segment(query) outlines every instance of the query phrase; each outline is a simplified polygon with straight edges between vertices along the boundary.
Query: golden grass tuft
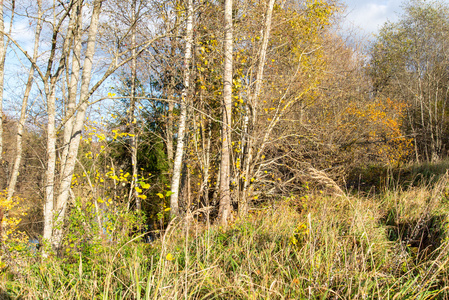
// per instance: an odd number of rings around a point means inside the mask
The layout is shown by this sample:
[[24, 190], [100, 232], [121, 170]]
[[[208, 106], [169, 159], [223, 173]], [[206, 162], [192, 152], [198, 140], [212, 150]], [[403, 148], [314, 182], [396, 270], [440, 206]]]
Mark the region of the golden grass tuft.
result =
[[74, 256], [44, 260], [37, 256], [28, 259], [22, 278], [10, 278], [7, 271], [2, 274], [1, 289], [13, 297], [61, 299], [85, 298], [98, 299], [339, 299], [445, 299], [449, 298], [448, 279], [449, 263], [447, 230], [448, 201], [445, 196], [448, 179], [446, 174], [435, 186], [424, 185], [403, 190], [398, 188], [376, 196], [334, 196], [317, 193], [281, 200], [275, 206], [259, 207], [243, 220], [238, 218], [228, 227], [208, 226], [191, 217], [171, 223], [160, 239], [147, 245], [138, 238], [130, 238], [120, 244], [109, 243], [95, 256], [80, 252]]

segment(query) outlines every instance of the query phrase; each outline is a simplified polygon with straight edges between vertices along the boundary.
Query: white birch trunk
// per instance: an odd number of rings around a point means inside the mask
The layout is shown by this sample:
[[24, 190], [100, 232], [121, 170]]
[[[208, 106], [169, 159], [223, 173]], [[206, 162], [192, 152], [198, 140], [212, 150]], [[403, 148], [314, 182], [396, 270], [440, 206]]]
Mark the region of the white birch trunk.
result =
[[[78, 112], [76, 115], [73, 126], [72, 135], [69, 145], [69, 149], [65, 166], [60, 166], [64, 171], [61, 180], [59, 193], [57, 199], [57, 224], [62, 224], [64, 219], [68, 200], [70, 193], [70, 187], [79, 147], [81, 134], [84, 124], [86, 111], [88, 107], [88, 101], [85, 100], [89, 97], [89, 88], [92, 74], [93, 59], [95, 51], [96, 36], [98, 31], [99, 19], [101, 8], [102, 0], [95, 0], [93, 4], [93, 9], [89, 29], [83, 68], [79, 101], [81, 104]], [[54, 234], [54, 247], [59, 247], [62, 240], [62, 231], [59, 227]]]
[[[6, 53], [8, 47], [9, 41], [5, 43], [5, 35], [3, 34], [5, 29], [4, 24], [4, 0], [0, 0], [0, 30], [1, 34], [0, 35], [0, 166], [2, 166], [4, 162], [3, 161], [3, 103], [4, 81], [4, 73]], [[9, 27], [9, 35], [11, 34], [13, 23], [15, 4], [15, 0], [12, 0], [12, 9], [10, 22]]]
[[[10, 200], [15, 193], [15, 189], [17, 182], [22, 156], [23, 149], [22, 144], [23, 139], [24, 127], [27, 117], [27, 111], [28, 101], [32, 86], [33, 82], [33, 77], [35, 69], [33, 65], [31, 65], [22, 102], [21, 112], [19, 120], [17, 127], [16, 146], [16, 154], [12, 171], [10, 181], [8, 186], [8, 190], [7, 199]], [[33, 60], [36, 61], [38, 57], [38, 53], [39, 41], [42, 28], [42, 1], [38, 0], [38, 14], [35, 35], [34, 43]]]
[[44, 215], [44, 225], [43, 240], [51, 241], [53, 230], [53, 219], [54, 197], [55, 170], [56, 168], [56, 140], [55, 117], [56, 110], [55, 107], [55, 100], [56, 98], [54, 90], [51, 94], [47, 99], [47, 112], [48, 116], [47, 125], [47, 163], [45, 192]]
[[[255, 89], [250, 102], [252, 109], [252, 128], [254, 128], [256, 123], [257, 111], [258, 97], [259, 97], [262, 85], [264, 72], [264, 68], [266, 61], [266, 55], [271, 28], [272, 14], [275, 0], [270, 0], [268, 4], [263, 36], [262, 45], [260, 52], [258, 68], [255, 85]], [[245, 215], [248, 210], [248, 199], [250, 195], [248, 195], [248, 189], [252, 176], [251, 167], [253, 164], [253, 138], [250, 134], [248, 137], [248, 143], [246, 148], [248, 152], [245, 158], [244, 172], [243, 175], [244, 179], [242, 192], [240, 197], [239, 214]]]
[[[52, 76], [52, 64], [56, 47], [57, 34], [53, 34], [52, 51], [50, 55], [48, 67], [46, 75], [43, 79], [45, 86], [45, 91], [47, 99], [47, 113], [48, 117], [47, 130], [47, 162], [45, 194], [44, 209], [44, 224], [43, 239], [50, 242], [55, 247], [54, 233], [55, 209], [54, 205], [55, 195], [56, 159], [56, 142], [57, 138], [56, 129], [56, 85], [59, 78], [66, 65], [66, 59], [68, 55], [74, 22], [72, 15], [69, 21], [69, 26], [67, 30], [67, 35], [64, 41], [61, 53], [63, 53], [59, 61], [59, 65], [56, 72]], [[58, 219], [58, 225], [62, 227], [62, 222]], [[61, 165], [61, 169], [64, 170], [64, 165]], [[44, 256], [46, 252], [44, 248]]]
[[136, 124], [135, 120], [135, 116], [136, 87], [137, 71], [136, 44], [136, 28], [135, 30], [136, 14], [135, 10], [136, 8], [136, 0], [133, 0], [131, 7], [132, 11], [132, 27], [131, 45], [132, 49], [131, 72], [131, 95], [129, 113], [129, 122], [131, 138], [131, 154], [132, 174], [132, 178], [131, 189], [134, 196], [135, 201], [136, 205], [136, 210], [141, 211], [141, 201], [139, 197], [139, 194], [136, 188], [138, 179], [137, 174], [137, 137], [135, 128]]
[[[69, 148], [70, 140], [71, 139], [76, 105], [76, 99], [80, 75], [81, 46], [82, 40], [81, 41], [82, 33], [82, 1], [78, 0], [75, 5], [75, 10], [76, 18], [74, 18], [73, 31], [73, 42], [72, 63], [70, 78], [68, 80], [69, 87], [68, 90], [68, 100], [65, 114], [66, 122], [64, 127], [63, 140], [63, 150], [61, 158], [61, 167], [65, 167]], [[61, 169], [59, 173], [63, 174], [65, 170]]]
[[4, 6], [3, 0], [0, 0], [0, 33], [1, 31], [0, 38], [0, 165], [4, 164], [3, 163], [3, 98], [4, 76], [4, 69], [6, 52], [6, 48], [4, 36], [3, 31], [4, 33], [3, 5]]
[[[168, 105], [168, 113], [167, 117], [168, 119], [166, 129], [166, 139], [167, 155], [167, 159], [169, 163], [169, 167], [170, 171], [173, 171], [174, 156], [173, 141], [174, 115], [173, 117], [174, 104], [173, 100], [175, 80], [174, 77], [174, 71], [172, 66], [170, 69], [170, 76], [168, 84], [167, 82], [167, 87], [166, 98], [169, 100]], [[175, 57], [175, 44], [176, 42], [174, 38], [171, 38], [170, 56], [171, 58]]]
[[[173, 167], [173, 161], [174, 157], [173, 148], [173, 116], [174, 104], [171, 100], [168, 105], [168, 120], [166, 128], [166, 139], [167, 155], [167, 159], [169, 163], [169, 168], [172, 169]], [[169, 93], [171, 99], [173, 97], [173, 93]]]
[[231, 216], [230, 178], [230, 162], [231, 140], [231, 132], [230, 128], [232, 120], [232, 90], [233, 68], [233, 35], [232, 12], [233, 0], [225, 0], [225, 7], [224, 11], [225, 15], [225, 35], [224, 58], [224, 85], [223, 94], [222, 117], [222, 138], [221, 161], [220, 201], [219, 210], [219, 218], [222, 225], [227, 225], [228, 220]]
[[184, 62], [185, 71], [184, 76], [184, 87], [181, 98], [181, 108], [178, 132], [176, 153], [175, 155], [171, 185], [170, 210], [171, 216], [179, 216], [179, 189], [182, 165], [182, 160], [184, 149], [184, 144], [185, 130], [187, 118], [187, 99], [190, 86], [190, 67], [192, 56], [193, 34], [193, 0], [188, 0], [187, 15], [186, 47]]

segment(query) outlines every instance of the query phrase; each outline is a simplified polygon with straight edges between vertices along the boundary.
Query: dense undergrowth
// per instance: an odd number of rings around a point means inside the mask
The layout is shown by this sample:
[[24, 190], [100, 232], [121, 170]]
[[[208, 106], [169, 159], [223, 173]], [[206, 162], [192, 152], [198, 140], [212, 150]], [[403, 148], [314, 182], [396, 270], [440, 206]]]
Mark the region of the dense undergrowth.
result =
[[442, 176], [444, 176], [449, 168], [449, 160], [443, 160], [436, 162], [424, 162], [417, 164], [416, 163], [393, 167], [377, 164], [370, 164], [354, 168], [349, 174], [346, 179], [346, 188], [352, 193], [363, 192], [378, 193], [389, 189], [393, 190], [398, 188], [396, 187], [407, 188], [412, 186], [417, 187], [425, 185], [433, 185], [439, 181]]
[[4, 268], [1, 274], [1, 289], [5, 298], [30, 299], [300, 299], [449, 299], [449, 263], [448, 214], [449, 210], [448, 179], [446, 174], [432, 185], [409, 186], [405, 189], [397, 187], [376, 195], [335, 197], [316, 192], [300, 197], [291, 197], [254, 210], [244, 219], [237, 218], [229, 227], [209, 226], [197, 221], [197, 214], [174, 220], [160, 237], [151, 243], [144, 243], [141, 235], [124, 235], [107, 239], [93, 236], [81, 246], [70, 248], [61, 255], [43, 258], [40, 252], [29, 248], [15, 254], [16, 269]]

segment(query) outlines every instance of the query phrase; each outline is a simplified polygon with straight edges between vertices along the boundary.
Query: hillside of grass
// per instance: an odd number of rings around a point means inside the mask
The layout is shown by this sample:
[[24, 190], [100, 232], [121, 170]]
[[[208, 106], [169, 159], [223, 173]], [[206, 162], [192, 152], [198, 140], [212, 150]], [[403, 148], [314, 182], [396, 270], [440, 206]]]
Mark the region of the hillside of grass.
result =
[[443, 175], [437, 182], [404, 188], [397, 187], [375, 195], [355, 196], [334, 196], [316, 192], [290, 198], [252, 210], [249, 216], [241, 219], [237, 216], [227, 228], [204, 224], [194, 213], [175, 220], [151, 243], [145, 243], [142, 234], [124, 235], [107, 240], [95, 235], [81, 246], [70, 248], [60, 255], [52, 254], [44, 258], [41, 251], [28, 247], [14, 253], [14, 265], [4, 267], [1, 274], [2, 297], [13, 299], [447, 299], [449, 295], [449, 250], [448, 228], [449, 197], [447, 190], [449, 183], [448, 175]]

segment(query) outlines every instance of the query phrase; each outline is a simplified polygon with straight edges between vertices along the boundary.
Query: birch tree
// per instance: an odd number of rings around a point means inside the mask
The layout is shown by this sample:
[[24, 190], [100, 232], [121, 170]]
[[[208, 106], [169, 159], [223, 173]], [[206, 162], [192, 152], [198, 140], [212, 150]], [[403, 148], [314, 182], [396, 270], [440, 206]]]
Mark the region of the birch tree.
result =
[[225, 0], [224, 7], [224, 30], [225, 34], [224, 55], [224, 66], [223, 89], [222, 116], [222, 132], [221, 137], [222, 143], [221, 154], [220, 177], [220, 194], [219, 217], [221, 224], [226, 225], [231, 215], [230, 175], [230, 162], [231, 140], [232, 112], [232, 95], [233, 73], [233, 20], [232, 16], [233, 4], [232, 0]]
[[[46, 179], [44, 207], [44, 227], [43, 238], [46, 240], [51, 240], [53, 233], [54, 209], [54, 205], [56, 173], [56, 131], [56, 93], [57, 83], [65, 67], [66, 59], [68, 52], [70, 40], [70, 36], [72, 33], [72, 29], [75, 22], [75, 15], [71, 13], [75, 3], [71, 1], [69, 9], [64, 13], [60, 19], [56, 19], [56, 13], [53, 17], [54, 28], [52, 34], [51, 48], [47, 68], [45, 75], [41, 75], [45, 90], [45, 94], [47, 102], [47, 156]], [[57, 69], [53, 71], [53, 65], [56, 55], [59, 31], [67, 17], [69, 17], [69, 25], [67, 31], [67, 35], [62, 47], [62, 52]]]
[[[27, 117], [27, 110], [29, 97], [31, 92], [34, 80], [35, 67], [31, 64], [28, 76], [22, 101], [20, 116], [17, 124], [16, 147], [16, 154], [12, 171], [11, 176], [8, 187], [8, 192], [7, 196], [8, 202], [12, 198], [15, 192], [16, 185], [20, 167], [22, 159], [23, 147], [22, 142], [23, 140], [24, 128]], [[43, 21], [42, 2], [41, 0], [37, 0], [38, 11], [37, 18], [37, 23], [35, 31], [34, 45], [33, 56], [33, 61], [37, 61], [39, 52], [39, 44]]]
[[186, 37], [186, 44], [184, 62], [184, 86], [181, 97], [180, 110], [180, 115], [178, 129], [177, 144], [173, 168], [173, 172], [171, 184], [171, 193], [170, 200], [171, 216], [179, 216], [179, 190], [182, 166], [183, 161], [182, 161], [184, 150], [184, 142], [187, 119], [187, 105], [190, 101], [188, 100], [190, 95], [191, 66], [193, 41], [193, 0], [188, 0], [187, 4]]
[[[4, 35], [0, 33], [0, 164], [3, 165], [3, 156], [2, 158], [3, 150], [3, 95], [4, 75], [4, 70], [6, 51], [6, 47], [5, 42]], [[0, 29], [1, 33], [5, 32], [4, 31], [4, 17], [3, 13], [4, 7], [4, 0], [0, 0]]]
[[[54, 248], [58, 248], [63, 236], [62, 225], [64, 220], [71, 187], [71, 182], [74, 170], [87, 110], [90, 104], [90, 97], [102, 84], [105, 80], [119, 68], [123, 66], [142, 53], [153, 41], [157, 40], [159, 36], [147, 39], [135, 46], [136, 51], [130, 56], [125, 56], [131, 49], [120, 52], [116, 50], [111, 51], [110, 63], [102, 75], [92, 84], [92, 72], [94, 63], [95, 51], [103, 0], [94, 0], [87, 31], [87, 40], [84, 44], [82, 37], [78, 29], [82, 23], [82, 8], [86, 6], [79, 0], [74, 0], [70, 2], [71, 10], [65, 13], [69, 18], [69, 24], [66, 36], [63, 43], [59, 67], [56, 72], [51, 78], [50, 84], [46, 85], [48, 114], [47, 137], [47, 172], [46, 195], [44, 211], [44, 239], [51, 241]], [[55, 193], [56, 168], [55, 163], [56, 159], [55, 152], [56, 139], [55, 108], [54, 83], [60, 75], [61, 70], [67, 68], [70, 55], [71, 54], [72, 64], [69, 93], [69, 104], [63, 121], [60, 127], [64, 126], [64, 136], [65, 141], [62, 160], [59, 169], [60, 179], [58, 183], [58, 189]], [[85, 49], [80, 56], [80, 47], [85, 44]], [[69, 51], [69, 45], [74, 45], [73, 50]], [[132, 29], [124, 32], [126, 36]], [[58, 36], [57, 30], [53, 35]], [[54, 58], [52, 53], [49, 60]], [[53, 227], [58, 224], [57, 230]], [[59, 26], [54, 28], [59, 31]], [[56, 40], [52, 43], [56, 45]], [[80, 92], [75, 93], [76, 89]], [[45, 80], [47, 77], [42, 76]], [[46, 72], [51, 73], [51, 70]]]
[[[56, 203], [56, 208], [50, 212], [50, 221], [56, 216], [56, 224], [62, 225], [64, 219], [68, 201], [71, 182], [78, 153], [79, 146], [87, 109], [89, 105], [88, 99], [92, 93], [90, 87], [95, 50], [96, 38], [98, 31], [100, 13], [103, 0], [95, 0], [93, 4], [92, 12], [87, 39], [86, 48], [83, 63], [83, 69], [81, 75], [81, 83], [79, 95], [79, 107], [76, 114], [72, 128], [68, 128], [71, 132], [70, 141], [68, 145], [67, 159], [65, 164], [61, 164], [61, 179], [60, 188]], [[49, 232], [53, 232], [53, 223], [47, 224], [44, 228], [44, 238], [53, 238], [52, 242], [55, 248], [59, 247], [62, 237], [62, 229], [60, 226], [53, 235], [49, 235]], [[117, 67], [111, 65], [109, 69], [114, 69]], [[46, 203], [54, 200], [47, 198]], [[110, 72], [106, 71], [105, 75]]]
[[[4, 19], [4, 11], [5, 5], [4, 0], [0, 0], [0, 60], [0, 165], [2, 166], [4, 165], [3, 156], [3, 102], [4, 82], [5, 62], [6, 56], [6, 52], [10, 41], [5, 41], [5, 37], [3, 33], [5, 32]], [[10, 20], [9, 33], [11, 33], [12, 28], [13, 24], [14, 14], [15, 0], [13, 0], [11, 4], [11, 16]]]
[[135, 119], [136, 88], [137, 74], [136, 39], [136, 26], [134, 25], [137, 21], [136, 4], [136, 0], [132, 0], [131, 7], [131, 22], [132, 26], [131, 35], [131, 57], [132, 55], [131, 64], [131, 88], [130, 99], [129, 116], [128, 123], [130, 127], [131, 145], [131, 154], [132, 176], [131, 190], [130, 194], [133, 193], [136, 205], [136, 209], [140, 211], [141, 209], [141, 203], [138, 192], [137, 187], [137, 149], [138, 145], [137, 144], [138, 138], [136, 134], [135, 125], [136, 124]]
[[262, 88], [264, 69], [266, 62], [266, 56], [270, 34], [273, 9], [275, 0], [270, 0], [268, 3], [263, 31], [263, 35], [259, 58], [255, 83], [255, 87], [253, 93], [249, 93], [250, 97], [247, 106], [247, 113], [245, 117], [243, 132], [244, 133], [243, 140], [243, 146], [246, 152], [243, 157], [244, 161], [243, 186], [240, 196], [239, 210], [239, 214], [246, 215], [248, 208], [248, 187], [251, 182], [250, 178], [252, 178], [251, 170], [253, 167], [254, 143], [253, 141], [255, 137], [251, 134], [249, 135], [248, 125], [252, 128], [256, 126], [259, 96]]

